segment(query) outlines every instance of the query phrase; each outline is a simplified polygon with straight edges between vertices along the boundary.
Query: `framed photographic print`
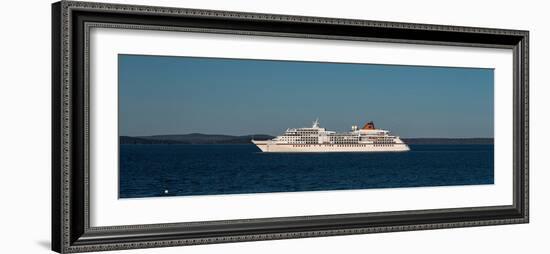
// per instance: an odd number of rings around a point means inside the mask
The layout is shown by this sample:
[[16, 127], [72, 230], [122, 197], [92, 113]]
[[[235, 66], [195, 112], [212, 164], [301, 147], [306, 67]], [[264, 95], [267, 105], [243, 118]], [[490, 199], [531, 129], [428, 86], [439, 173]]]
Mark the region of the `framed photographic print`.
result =
[[63, 1], [52, 4], [52, 38], [53, 150], [52, 159], [52, 250], [63, 253], [354, 234], [521, 223], [528, 223], [528, 31], [218, 11]]

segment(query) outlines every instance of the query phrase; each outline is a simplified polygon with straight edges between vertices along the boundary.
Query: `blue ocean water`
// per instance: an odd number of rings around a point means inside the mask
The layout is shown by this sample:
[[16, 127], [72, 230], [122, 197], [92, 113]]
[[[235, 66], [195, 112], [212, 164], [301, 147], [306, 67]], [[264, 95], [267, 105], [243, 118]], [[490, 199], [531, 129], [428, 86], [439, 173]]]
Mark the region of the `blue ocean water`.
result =
[[494, 152], [493, 145], [410, 145], [411, 151], [396, 153], [262, 153], [253, 145], [194, 145], [131, 144], [120, 145], [119, 198], [128, 198], [168, 196], [283, 192], [407, 187], [494, 184]]

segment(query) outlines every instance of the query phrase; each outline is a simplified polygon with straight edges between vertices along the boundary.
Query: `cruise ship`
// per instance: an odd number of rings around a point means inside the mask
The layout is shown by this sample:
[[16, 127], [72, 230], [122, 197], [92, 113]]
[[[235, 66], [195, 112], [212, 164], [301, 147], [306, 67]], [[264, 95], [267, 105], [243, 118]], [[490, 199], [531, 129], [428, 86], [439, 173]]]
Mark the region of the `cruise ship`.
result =
[[398, 136], [393, 136], [389, 131], [375, 128], [374, 122], [368, 122], [360, 129], [355, 125], [351, 127], [351, 131], [347, 132], [341, 132], [329, 131], [324, 128], [321, 128], [318, 119], [317, 119], [310, 128], [291, 128], [286, 130], [284, 134], [276, 137], [270, 140], [251, 140], [262, 152], [403, 152], [411, 150]]

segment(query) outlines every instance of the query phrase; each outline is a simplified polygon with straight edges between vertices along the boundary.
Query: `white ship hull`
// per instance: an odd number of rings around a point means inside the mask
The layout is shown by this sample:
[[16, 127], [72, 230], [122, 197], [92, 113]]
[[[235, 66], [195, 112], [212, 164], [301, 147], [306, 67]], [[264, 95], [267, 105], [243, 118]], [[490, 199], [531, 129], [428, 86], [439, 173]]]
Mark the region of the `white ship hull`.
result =
[[288, 152], [311, 153], [340, 152], [405, 152], [410, 150], [408, 146], [397, 136], [391, 135], [389, 131], [380, 129], [376, 129], [373, 122], [369, 122], [360, 130], [354, 124], [350, 132], [340, 132], [330, 131], [320, 127], [318, 120], [313, 123], [312, 128], [291, 128], [286, 130], [284, 134], [276, 137], [270, 140], [261, 141], [251, 140], [262, 152]]
[[284, 152], [292, 153], [296, 152], [303, 153], [311, 152], [312, 153], [339, 152], [405, 152], [411, 150], [405, 143], [387, 144], [316, 144], [278, 144], [270, 140], [264, 141], [251, 140], [262, 152], [277, 152], [286, 153]]

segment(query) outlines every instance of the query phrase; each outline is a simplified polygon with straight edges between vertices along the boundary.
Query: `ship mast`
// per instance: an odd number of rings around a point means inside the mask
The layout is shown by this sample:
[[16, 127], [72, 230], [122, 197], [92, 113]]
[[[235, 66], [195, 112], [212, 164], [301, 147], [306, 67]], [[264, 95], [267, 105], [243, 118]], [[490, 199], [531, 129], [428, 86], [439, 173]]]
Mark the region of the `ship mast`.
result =
[[312, 129], [313, 128], [319, 128], [319, 118], [317, 118], [313, 123]]

